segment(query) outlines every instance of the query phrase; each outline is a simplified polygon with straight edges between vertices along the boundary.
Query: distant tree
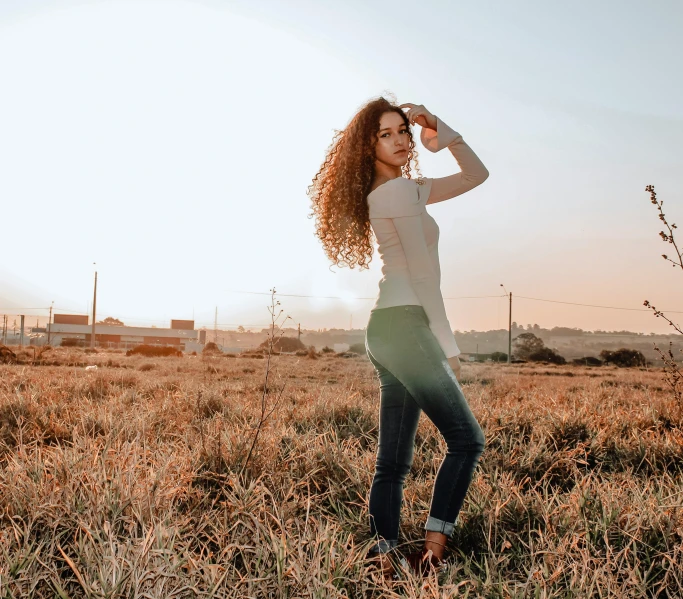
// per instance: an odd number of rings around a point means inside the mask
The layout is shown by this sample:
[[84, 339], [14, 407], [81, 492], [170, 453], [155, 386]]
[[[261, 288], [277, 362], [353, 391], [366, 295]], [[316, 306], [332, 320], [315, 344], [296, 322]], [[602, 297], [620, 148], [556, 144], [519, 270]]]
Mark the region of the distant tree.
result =
[[113, 326], [125, 326], [123, 322], [121, 320], [111, 317], [107, 317], [101, 321], [97, 321], [96, 324], [101, 324]]
[[600, 358], [606, 363], [610, 363], [620, 367], [632, 367], [647, 366], [649, 363], [640, 351], [626, 348], [621, 348], [615, 351], [605, 350], [600, 351]]
[[549, 331], [553, 335], [560, 336], [558, 335], [567, 336], [576, 336], [583, 335], [583, 330], [578, 328], [560, 327], [555, 326]]
[[544, 347], [529, 354], [528, 360], [532, 361], [536, 361], [549, 362], [555, 364], [566, 364], [566, 359], [554, 350], [548, 347]]
[[497, 351], [490, 354], [491, 361], [492, 360], [496, 362], [507, 362], [508, 356], [508, 354], [503, 352]]
[[237, 329], [238, 334], [239, 333], [243, 333], [245, 332], [245, 328], [241, 325], [239, 325]]
[[522, 333], [512, 340], [513, 348], [513, 354], [516, 358], [523, 359], [529, 359], [530, 354], [543, 349], [545, 346], [542, 340], [532, 333], [528, 332], [529, 333]]

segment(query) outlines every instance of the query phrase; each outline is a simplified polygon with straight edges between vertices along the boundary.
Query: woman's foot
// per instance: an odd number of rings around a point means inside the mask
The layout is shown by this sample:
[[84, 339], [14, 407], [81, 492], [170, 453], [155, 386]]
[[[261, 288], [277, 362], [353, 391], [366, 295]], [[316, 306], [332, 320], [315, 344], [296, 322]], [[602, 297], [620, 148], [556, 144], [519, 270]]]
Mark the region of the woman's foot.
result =
[[423, 577], [427, 576], [431, 572], [438, 573], [445, 568], [445, 564], [444, 560], [437, 557], [432, 550], [423, 547], [422, 550], [408, 554], [405, 559], [412, 573]]
[[445, 534], [435, 531], [427, 531], [425, 536], [424, 547], [427, 550], [431, 550], [438, 559], [443, 559], [444, 552], [449, 538]]
[[391, 553], [372, 553], [374, 554], [369, 554], [367, 558], [374, 569], [381, 573], [383, 579], [388, 580], [398, 580], [399, 576], [393, 562]]

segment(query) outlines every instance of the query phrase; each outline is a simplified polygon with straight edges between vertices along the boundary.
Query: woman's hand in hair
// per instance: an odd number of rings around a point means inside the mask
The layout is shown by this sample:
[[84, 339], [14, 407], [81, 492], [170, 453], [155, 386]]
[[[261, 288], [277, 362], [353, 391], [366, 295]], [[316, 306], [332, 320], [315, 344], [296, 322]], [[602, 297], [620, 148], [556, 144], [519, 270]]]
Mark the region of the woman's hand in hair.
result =
[[461, 365], [458, 356], [447, 358], [448, 362], [456, 377], [456, 379], [460, 380], [461, 372]]
[[436, 130], [437, 128], [437, 124], [436, 117], [428, 110], [424, 106], [411, 103], [403, 103], [399, 108], [403, 109], [408, 108], [406, 115], [411, 124], [417, 124], [421, 127]]

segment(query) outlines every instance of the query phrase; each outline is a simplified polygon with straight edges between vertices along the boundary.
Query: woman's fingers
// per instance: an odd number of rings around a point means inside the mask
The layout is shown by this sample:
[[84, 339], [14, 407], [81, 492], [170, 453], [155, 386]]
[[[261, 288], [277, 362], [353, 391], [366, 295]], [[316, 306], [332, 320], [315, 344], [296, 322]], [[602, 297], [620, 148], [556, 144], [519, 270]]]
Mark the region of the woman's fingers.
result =
[[[417, 105], [411, 104], [411, 108], [408, 113], [408, 117], [411, 123], [417, 123], [421, 126], [425, 125], [427, 120], [426, 113], [426, 108], [422, 105]], [[417, 120], [420, 119], [420, 121]]]
[[430, 118], [433, 115], [428, 111], [424, 105], [419, 105], [408, 102], [400, 105], [399, 108], [403, 109], [407, 109], [406, 116], [411, 124], [413, 125], [417, 124], [423, 127], [429, 126]]
[[406, 116], [411, 124], [415, 124], [416, 112], [418, 105], [407, 102], [409, 103], [404, 103], [399, 106], [400, 109], [408, 108], [408, 111], [406, 112]]

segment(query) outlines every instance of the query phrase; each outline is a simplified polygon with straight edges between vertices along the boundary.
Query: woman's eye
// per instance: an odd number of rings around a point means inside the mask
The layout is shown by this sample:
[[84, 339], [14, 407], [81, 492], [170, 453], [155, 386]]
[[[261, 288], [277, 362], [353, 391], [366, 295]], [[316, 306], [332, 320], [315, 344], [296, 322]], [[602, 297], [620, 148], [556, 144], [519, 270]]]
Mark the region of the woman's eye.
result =
[[[408, 131], [407, 129], [403, 129], [398, 132], [400, 133], [407, 133]], [[381, 137], [385, 137], [391, 134], [389, 133], [385, 133], [380, 136]]]

